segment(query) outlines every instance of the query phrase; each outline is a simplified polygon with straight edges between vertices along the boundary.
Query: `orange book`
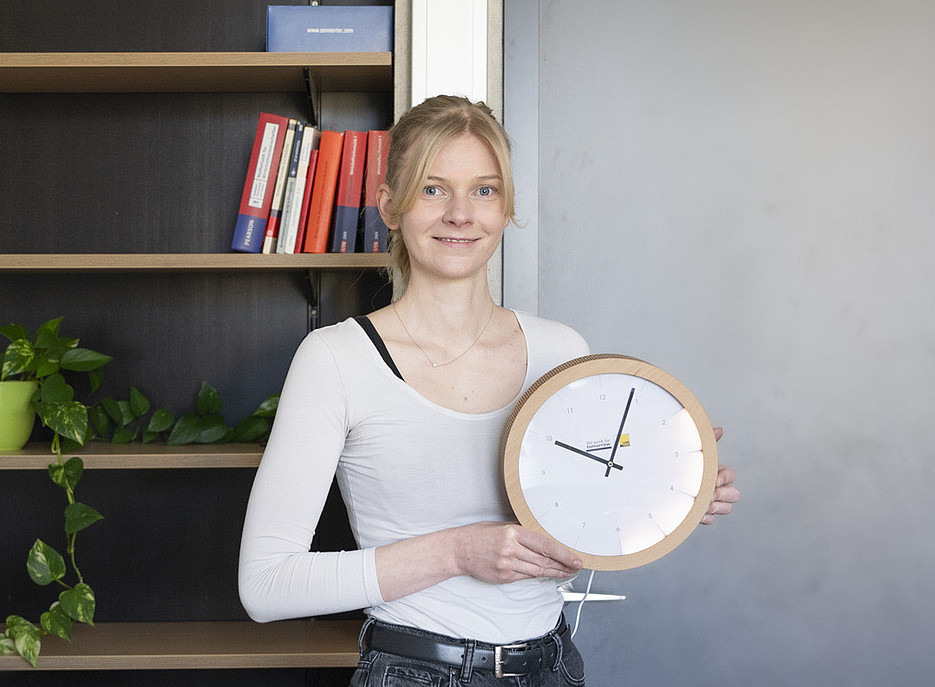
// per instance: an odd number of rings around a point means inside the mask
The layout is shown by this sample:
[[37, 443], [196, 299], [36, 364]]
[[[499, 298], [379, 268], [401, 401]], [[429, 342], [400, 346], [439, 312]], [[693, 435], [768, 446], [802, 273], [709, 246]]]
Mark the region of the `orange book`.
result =
[[343, 132], [323, 131], [319, 145], [319, 151], [307, 220], [303, 252], [308, 253], [327, 253], [328, 241], [344, 138]]
[[308, 215], [315, 173], [317, 165], [318, 149], [310, 150], [309, 165], [302, 202], [302, 206], [294, 250], [295, 254], [303, 252]]

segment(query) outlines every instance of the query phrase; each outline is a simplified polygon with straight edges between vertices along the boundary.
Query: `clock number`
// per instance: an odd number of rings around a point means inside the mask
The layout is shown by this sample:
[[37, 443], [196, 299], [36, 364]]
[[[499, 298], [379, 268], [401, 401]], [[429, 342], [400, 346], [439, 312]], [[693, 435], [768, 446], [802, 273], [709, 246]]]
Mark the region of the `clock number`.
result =
[[666, 419], [663, 419], [662, 421], [662, 425], [665, 426], [666, 424]]
[[601, 401], [606, 401], [606, 397], [607, 398], [605, 393], [601, 393], [598, 395], [598, 399]]
[[553, 436], [551, 435], [547, 435], [545, 438], [545, 440], [549, 443], [553, 443]]
[[676, 450], [674, 453], [675, 458], [676, 457], [679, 457], [679, 451]]
[[574, 414], [575, 410], [574, 407], [569, 407], [565, 409], [565, 413], [568, 414]]

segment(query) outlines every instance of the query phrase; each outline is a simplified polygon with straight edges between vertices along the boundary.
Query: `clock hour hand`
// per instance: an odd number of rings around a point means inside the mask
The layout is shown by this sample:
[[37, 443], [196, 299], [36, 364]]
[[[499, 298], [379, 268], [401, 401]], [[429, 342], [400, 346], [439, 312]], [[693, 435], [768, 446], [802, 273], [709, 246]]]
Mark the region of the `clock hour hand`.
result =
[[622, 466], [612, 463], [612, 460], [605, 459], [557, 440], [553, 442], [554, 444], [565, 449], [591, 459], [595, 461], [599, 462], [607, 467], [606, 477], [611, 467], [622, 471]]

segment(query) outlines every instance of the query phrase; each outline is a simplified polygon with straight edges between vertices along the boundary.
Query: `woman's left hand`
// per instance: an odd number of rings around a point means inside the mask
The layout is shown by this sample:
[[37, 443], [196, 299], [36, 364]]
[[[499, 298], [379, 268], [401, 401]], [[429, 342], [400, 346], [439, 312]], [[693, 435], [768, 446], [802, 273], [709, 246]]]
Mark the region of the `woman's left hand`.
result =
[[[709, 525], [713, 523], [717, 515], [728, 515], [732, 509], [732, 505], [740, 499], [740, 491], [733, 485], [736, 475], [733, 469], [723, 465], [719, 465], [717, 478], [714, 492], [711, 502], [705, 515], [701, 520], [701, 524]], [[716, 440], [720, 440], [724, 430], [719, 427], [714, 429]]]

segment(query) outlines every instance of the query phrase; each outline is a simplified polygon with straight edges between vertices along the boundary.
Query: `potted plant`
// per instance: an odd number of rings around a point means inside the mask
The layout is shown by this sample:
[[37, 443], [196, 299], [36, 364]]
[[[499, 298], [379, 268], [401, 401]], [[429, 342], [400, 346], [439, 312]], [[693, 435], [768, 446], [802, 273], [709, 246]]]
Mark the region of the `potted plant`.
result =
[[278, 403], [278, 394], [267, 398], [251, 415], [232, 427], [228, 427], [221, 413], [221, 399], [216, 389], [204, 381], [198, 393], [195, 411], [186, 413], [177, 421], [163, 408], [151, 409], [149, 399], [136, 388], [131, 386], [129, 400], [119, 400], [109, 397], [89, 407], [76, 400], [73, 388], [64, 379], [61, 370], [90, 373], [92, 393], [98, 389], [102, 380], [101, 367], [112, 359], [108, 356], [78, 347], [78, 340], [58, 336], [62, 317], [42, 324], [33, 339], [24, 327], [10, 324], [0, 328], [0, 332], [12, 341], [2, 358], [2, 384], [28, 384], [27, 405], [29, 413], [16, 450], [28, 439], [36, 414], [53, 433], [51, 449], [57, 460], [49, 465], [49, 476], [54, 483], [64, 489], [68, 503], [64, 511], [66, 542], [65, 556], [38, 538], [27, 555], [27, 571], [32, 580], [42, 586], [56, 584], [64, 589], [36, 624], [19, 615], [7, 615], [0, 630], [0, 655], [17, 653], [35, 667], [41, 650], [41, 637], [51, 634], [70, 641], [72, 625], [77, 622], [93, 624], [96, 599], [91, 587], [85, 582], [75, 559], [76, 534], [102, 518], [99, 512], [75, 499], [75, 488], [85, 468], [79, 456], [63, 461], [62, 454], [95, 438], [116, 443], [125, 443], [140, 438], [145, 443], [161, 438], [168, 444], [262, 441], [268, 434]]
[[62, 318], [58, 317], [41, 325], [32, 339], [25, 327], [15, 324], [8, 324], [0, 328], [0, 332], [11, 341], [4, 353], [0, 370], [0, 450], [18, 450], [26, 443], [32, 431], [35, 414], [39, 415], [41, 422], [57, 435], [83, 444], [87, 434], [87, 407], [74, 399], [74, 391], [60, 372], [64, 371], [89, 372], [92, 393], [99, 387], [102, 377], [101, 369], [112, 357], [87, 349], [78, 347], [79, 339], [59, 336]]
[[18, 614], [5, 617], [6, 628], [0, 635], [0, 654], [17, 653], [36, 667], [43, 634], [50, 634], [69, 640], [72, 625], [76, 622], [93, 623], [95, 599], [92, 589], [85, 582], [76, 562], [75, 554], [77, 533], [102, 518], [99, 512], [75, 499], [75, 488], [85, 468], [80, 458], [62, 459], [63, 440], [82, 445], [89, 435], [87, 406], [74, 399], [74, 389], [66, 382], [60, 370], [82, 371], [90, 374], [93, 391], [101, 382], [101, 367], [112, 359], [108, 356], [77, 346], [78, 340], [58, 336], [62, 317], [42, 324], [34, 338], [30, 338], [27, 329], [18, 325], [5, 325], [0, 331], [11, 340], [2, 359], [2, 384], [17, 382], [30, 385], [29, 419], [21, 422], [27, 428], [18, 448], [27, 440], [32, 427], [34, 411], [53, 434], [52, 450], [57, 460], [49, 465], [49, 475], [53, 482], [64, 489], [68, 503], [64, 511], [67, 554], [75, 579], [69, 584], [67, 559], [51, 546], [37, 538], [27, 557], [27, 570], [32, 580], [43, 587], [55, 583], [64, 588], [47, 612], [42, 613], [38, 626]]

